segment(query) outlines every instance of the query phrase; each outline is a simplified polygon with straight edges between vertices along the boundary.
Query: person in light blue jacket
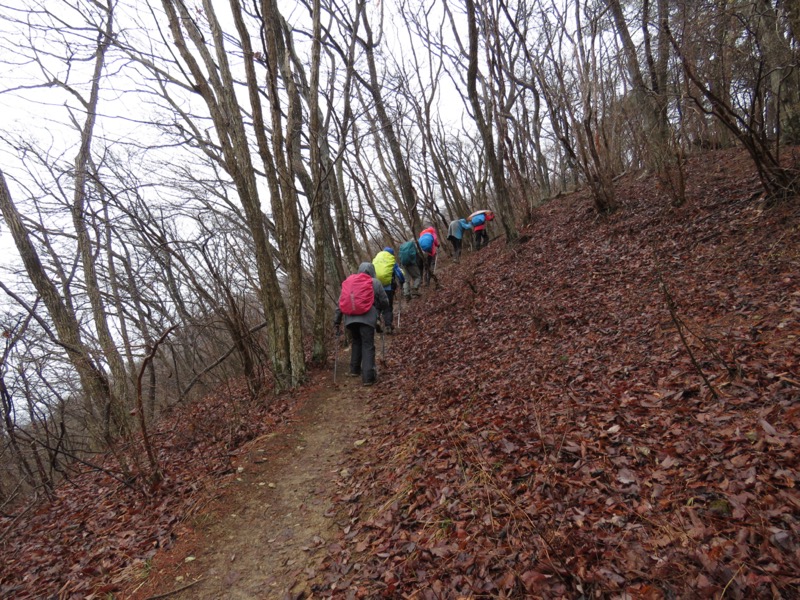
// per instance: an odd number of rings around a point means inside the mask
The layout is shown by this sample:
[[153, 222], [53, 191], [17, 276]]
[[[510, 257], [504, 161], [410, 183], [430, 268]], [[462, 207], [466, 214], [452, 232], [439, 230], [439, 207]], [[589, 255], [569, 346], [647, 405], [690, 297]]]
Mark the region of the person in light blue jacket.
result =
[[454, 262], [459, 262], [462, 246], [462, 239], [465, 231], [472, 229], [472, 225], [464, 217], [450, 222], [448, 230], [448, 240], [450, 240], [453, 245], [454, 251]]

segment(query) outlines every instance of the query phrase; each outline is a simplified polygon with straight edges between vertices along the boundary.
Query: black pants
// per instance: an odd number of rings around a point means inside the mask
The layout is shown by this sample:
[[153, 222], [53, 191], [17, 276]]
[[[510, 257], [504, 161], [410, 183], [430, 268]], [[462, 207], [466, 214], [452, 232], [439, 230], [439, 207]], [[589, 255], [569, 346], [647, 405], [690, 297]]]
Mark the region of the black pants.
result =
[[370, 383], [376, 381], [375, 358], [375, 344], [374, 340], [375, 332], [375, 328], [369, 325], [358, 323], [354, 323], [347, 326], [352, 336], [352, 346], [350, 364], [350, 373], [356, 373], [360, 372], [364, 383]]
[[485, 228], [475, 232], [475, 238], [476, 250], [481, 248], [481, 246], [486, 246], [488, 243], [488, 234]]
[[430, 254], [426, 253], [425, 256], [423, 268], [423, 282], [426, 287], [429, 286], [432, 274], [435, 267], [436, 257]]
[[386, 326], [387, 330], [392, 328], [393, 320], [393, 305], [394, 289], [388, 289], [384, 288], [388, 299], [389, 304], [389, 308], [382, 313], [384, 325]]
[[449, 236], [448, 238], [453, 245], [454, 251], [454, 256], [455, 260], [459, 260], [461, 252], [462, 246], [462, 239], [457, 238], [453, 236]]

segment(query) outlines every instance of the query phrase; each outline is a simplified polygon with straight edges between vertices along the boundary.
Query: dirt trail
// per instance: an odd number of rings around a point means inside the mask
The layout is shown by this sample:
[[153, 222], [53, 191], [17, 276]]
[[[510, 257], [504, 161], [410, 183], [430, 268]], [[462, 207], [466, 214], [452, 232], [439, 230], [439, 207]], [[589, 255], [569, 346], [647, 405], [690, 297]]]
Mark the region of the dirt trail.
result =
[[366, 429], [372, 398], [380, 394], [381, 385], [363, 388], [359, 379], [345, 376], [348, 352], [341, 352], [337, 385], [333, 386], [332, 373], [326, 374], [327, 382], [308, 399], [292, 425], [283, 432], [271, 434], [251, 443], [247, 453], [237, 458], [237, 477], [221, 494], [210, 513], [195, 519], [195, 534], [183, 539], [168, 554], [170, 558], [157, 557], [146, 583], [132, 598], [140, 600], [166, 597], [179, 600], [214, 599], [263, 599], [306, 598], [310, 596], [309, 581], [338, 527], [333, 515], [331, 499], [348, 476], [343, 464], [349, 452], [368, 452], [370, 442]]

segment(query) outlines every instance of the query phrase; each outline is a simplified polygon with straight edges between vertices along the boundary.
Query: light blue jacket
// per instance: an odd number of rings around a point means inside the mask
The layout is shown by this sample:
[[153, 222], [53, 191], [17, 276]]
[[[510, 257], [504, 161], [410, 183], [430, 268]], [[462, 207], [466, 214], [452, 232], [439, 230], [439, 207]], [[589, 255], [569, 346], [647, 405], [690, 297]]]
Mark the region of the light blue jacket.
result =
[[462, 239], [464, 231], [472, 229], [472, 225], [466, 219], [462, 218], [454, 220], [449, 224], [448, 233], [448, 238], [454, 238], [460, 240]]

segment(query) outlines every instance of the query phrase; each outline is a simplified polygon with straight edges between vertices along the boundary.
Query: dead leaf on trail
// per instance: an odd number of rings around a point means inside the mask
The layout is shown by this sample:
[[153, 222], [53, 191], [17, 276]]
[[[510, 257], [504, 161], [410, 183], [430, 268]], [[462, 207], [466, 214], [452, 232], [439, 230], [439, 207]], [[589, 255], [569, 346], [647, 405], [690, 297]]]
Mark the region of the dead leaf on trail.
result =
[[440, 558], [443, 558], [452, 554], [453, 550], [449, 545], [441, 545], [430, 549], [431, 554]]
[[771, 436], [775, 436], [779, 434], [776, 429], [769, 423], [763, 419], [759, 419], [759, 423], [766, 433]]
[[665, 469], [668, 469], [679, 464], [678, 460], [670, 456], [668, 456], [661, 461], [660, 466]]
[[621, 469], [617, 474], [617, 480], [622, 483], [627, 484], [635, 483], [637, 480], [636, 475], [631, 470], [627, 469]]
[[504, 453], [511, 454], [517, 451], [519, 447], [511, 442], [504, 438], [500, 442]]

